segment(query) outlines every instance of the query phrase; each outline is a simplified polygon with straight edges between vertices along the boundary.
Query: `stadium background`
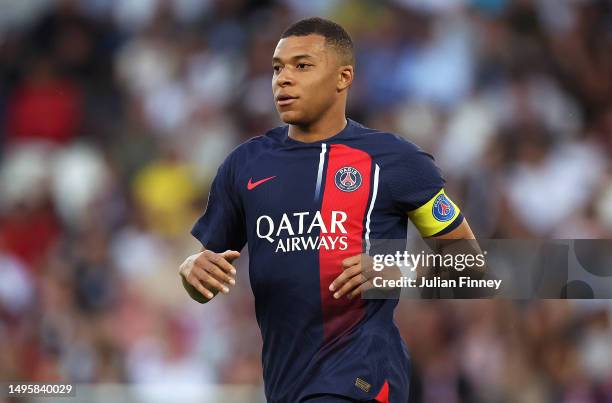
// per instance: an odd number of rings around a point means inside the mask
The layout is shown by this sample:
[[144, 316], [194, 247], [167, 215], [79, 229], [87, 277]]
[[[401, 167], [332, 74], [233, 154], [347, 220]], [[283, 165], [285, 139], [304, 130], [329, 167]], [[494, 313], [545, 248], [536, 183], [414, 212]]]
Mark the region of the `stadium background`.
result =
[[[209, 184], [221, 160], [239, 142], [279, 124], [270, 90], [272, 52], [282, 30], [297, 18], [314, 15], [327, 16], [346, 26], [357, 45], [356, 81], [350, 94], [349, 116], [367, 125], [400, 133], [434, 154], [447, 179], [449, 192], [460, 205], [479, 238], [611, 238], [612, 226], [612, 2], [589, 0], [444, 0], [348, 1], [144, 0], [22, 1], [0, 0], [0, 380], [66, 380], [85, 385], [105, 385], [106, 398], [87, 397], [84, 388], [79, 400], [107, 401], [109, 394], [137, 401], [263, 401], [260, 356], [261, 340], [255, 320], [245, 258], [240, 260], [237, 289], [204, 307], [188, 299], [176, 274], [179, 263], [200, 246], [187, 232], [205, 206]], [[395, 314], [414, 361], [413, 401], [432, 403], [507, 402], [592, 403], [612, 402], [612, 338], [610, 301], [403, 301]]]

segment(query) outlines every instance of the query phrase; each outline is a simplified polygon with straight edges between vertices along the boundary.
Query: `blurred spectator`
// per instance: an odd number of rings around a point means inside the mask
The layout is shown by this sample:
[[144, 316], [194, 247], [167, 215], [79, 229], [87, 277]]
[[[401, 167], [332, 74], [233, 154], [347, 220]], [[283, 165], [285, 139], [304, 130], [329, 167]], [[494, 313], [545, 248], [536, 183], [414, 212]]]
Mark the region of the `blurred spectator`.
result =
[[42, 56], [37, 56], [29, 65], [23, 83], [17, 86], [8, 102], [7, 141], [12, 142], [37, 139], [66, 144], [77, 136], [82, 117], [81, 102], [81, 95], [79, 90], [73, 82], [59, 77], [52, 59]]

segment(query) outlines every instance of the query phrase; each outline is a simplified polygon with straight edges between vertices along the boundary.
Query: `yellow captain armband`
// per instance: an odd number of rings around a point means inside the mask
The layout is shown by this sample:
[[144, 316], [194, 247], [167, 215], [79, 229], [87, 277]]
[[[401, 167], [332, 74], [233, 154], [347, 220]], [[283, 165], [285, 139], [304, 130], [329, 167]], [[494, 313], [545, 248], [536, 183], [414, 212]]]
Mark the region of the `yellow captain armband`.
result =
[[446, 195], [443, 188], [432, 197], [427, 203], [416, 209], [408, 212], [408, 216], [419, 231], [422, 237], [429, 237], [438, 233], [446, 228], [454, 222], [460, 214], [460, 210], [457, 205], [450, 200]]

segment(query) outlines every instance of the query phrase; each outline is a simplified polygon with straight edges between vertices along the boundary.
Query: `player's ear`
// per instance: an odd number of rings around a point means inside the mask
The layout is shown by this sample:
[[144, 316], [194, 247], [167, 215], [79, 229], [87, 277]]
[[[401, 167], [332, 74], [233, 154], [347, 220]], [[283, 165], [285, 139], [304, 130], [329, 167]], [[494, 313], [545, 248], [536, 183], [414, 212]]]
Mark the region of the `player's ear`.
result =
[[338, 67], [338, 75], [337, 90], [342, 91], [346, 89], [351, 85], [353, 80], [354, 74], [353, 66], [348, 65]]

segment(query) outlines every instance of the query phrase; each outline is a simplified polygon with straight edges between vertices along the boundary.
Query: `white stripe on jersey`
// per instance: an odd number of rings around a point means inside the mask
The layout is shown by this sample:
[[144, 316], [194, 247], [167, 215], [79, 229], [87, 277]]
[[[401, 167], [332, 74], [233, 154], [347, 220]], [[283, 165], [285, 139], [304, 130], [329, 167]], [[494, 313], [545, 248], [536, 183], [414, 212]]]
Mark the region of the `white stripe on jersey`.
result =
[[322, 149], [320, 154], [320, 158], [318, 168], [318, 173], [315, 194], [315, 200], [319, 199], [320, 194], [322, 179], [323, 170], [325, 158], [325, 155], [327, 147], [325, 143], [321, 143]]
[[366, 219], [366, 231], [365, 235], [366, 245], [366, 249], [365, 253], [369, 255], [370, 247], [370, 228], [371, 214], [376, 200], [378, 188], [379, 174], [379, 167], [376, 163], [375, 167], [373, 189], [372, 196]]

